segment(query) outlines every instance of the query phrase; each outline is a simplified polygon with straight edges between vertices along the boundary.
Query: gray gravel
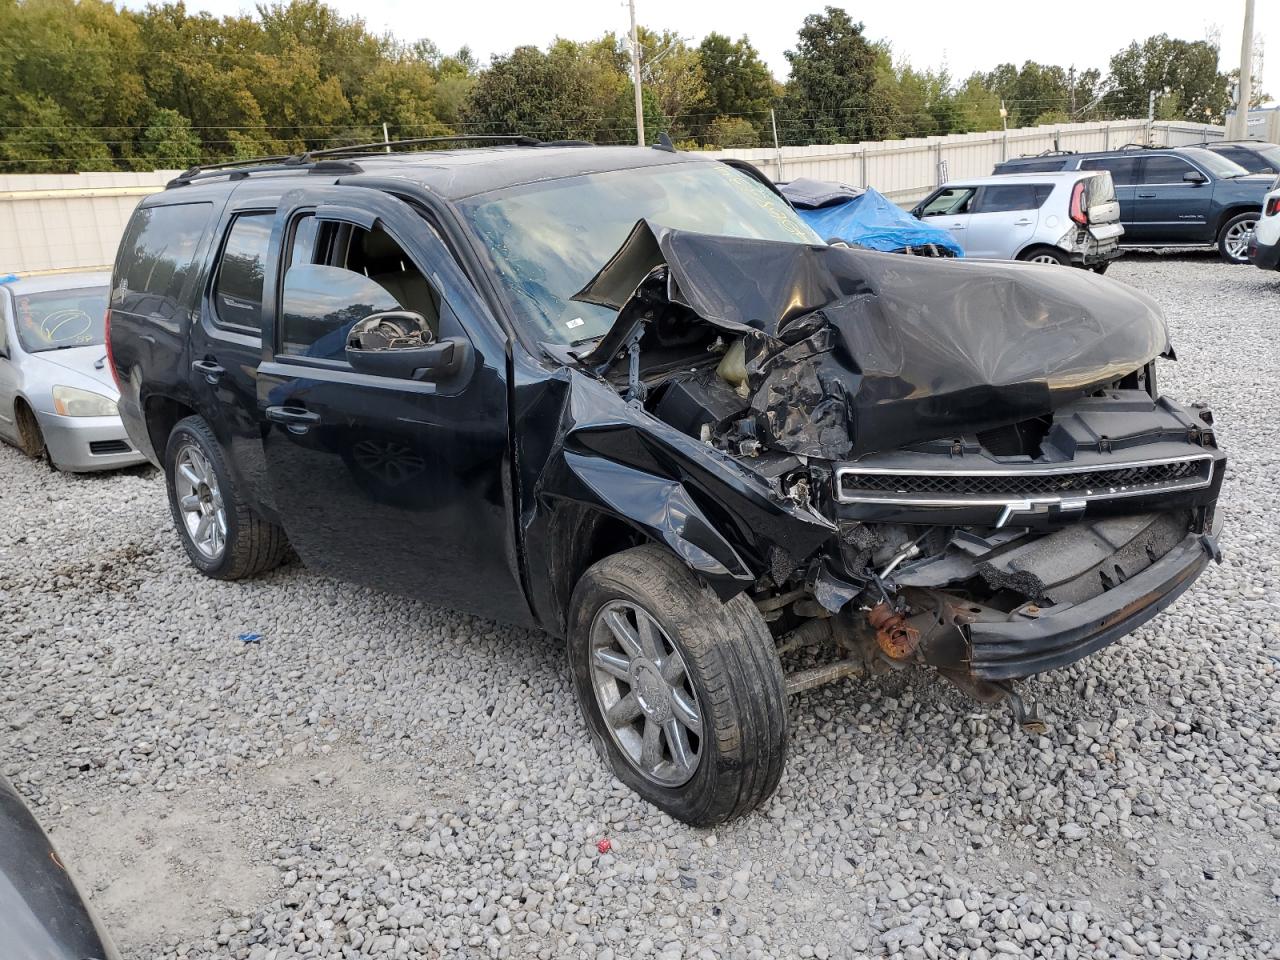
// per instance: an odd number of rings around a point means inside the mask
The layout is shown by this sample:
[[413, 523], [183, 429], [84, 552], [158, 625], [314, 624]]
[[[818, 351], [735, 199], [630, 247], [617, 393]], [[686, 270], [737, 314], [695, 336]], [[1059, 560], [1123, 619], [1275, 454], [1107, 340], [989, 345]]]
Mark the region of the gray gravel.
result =
[[1162, 370], [1164, 389], [1185, 400], [1210, 400], [1232, 459], [1225, 492], [1227, 560], [1150, 626], [1086, 662], [1030, 684], [1053, 726], [1039, 739], [1011, 731], [1004, 712], [976, 706], [925, 674], [846, 682], [794, 699], [793, 755], [778, 794], [755, 816], [714, 831], [691, 830], [638, 801], [606, 773], [589, 746], [564, 676], [562, 649], [550, 638], [327, 580], [292, 565], [256, 582], [229, 586], [202, 579], [187, 565], [172, 531], [159, 476], [148, 469], [86, 479], [60, 475], [0, 448], [0, 766], [32, 801], [130, 958], [513, 957], [1280, 957], [1280, 350], [1280, 277], [1203, 258], [1126, 258], [1111, 275], [1152, 292], [1168, 309], [1181, 361]]

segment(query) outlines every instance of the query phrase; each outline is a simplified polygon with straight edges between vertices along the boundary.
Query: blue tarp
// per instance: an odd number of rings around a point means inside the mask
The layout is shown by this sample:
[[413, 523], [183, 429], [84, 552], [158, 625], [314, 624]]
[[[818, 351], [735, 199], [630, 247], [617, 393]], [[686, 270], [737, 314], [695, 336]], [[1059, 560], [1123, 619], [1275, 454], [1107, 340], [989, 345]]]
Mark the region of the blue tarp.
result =
[[933, 244], [951, 251], [957, 258], [964, 253], [949, 232], [918, 220], [873, 189], [863, 190], [815, 181], [797, 180], [779, 187], [794, 204], [798, 213], [824, 239], [838, 238], [848, 243], [885, 252]]

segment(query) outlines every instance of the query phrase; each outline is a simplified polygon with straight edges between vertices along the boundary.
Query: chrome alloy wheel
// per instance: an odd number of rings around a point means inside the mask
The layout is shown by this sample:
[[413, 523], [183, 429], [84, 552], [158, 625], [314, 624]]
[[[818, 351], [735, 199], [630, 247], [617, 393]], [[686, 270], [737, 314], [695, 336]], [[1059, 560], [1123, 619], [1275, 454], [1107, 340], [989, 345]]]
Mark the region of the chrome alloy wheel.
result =
[[1256, 227], [1256, 221], [1244, 220], [1229, 227], [1225, 235], [1223, 244], [1229, 256], [1237, 262], [1245, 262], [1248, 257], [1248, 246]]
[[615, 599], [603, 605], [595, 615], [590, 632], [590, 662], [591, 680], [598, 706], [615, 743], [635, 769], [652, 782], [665, 787], [678, 787], [692, 778], [698, 769], [703, 732], [700, 706], [681, 655], [657, 621], [636, 603]]
[[226, 547], [227, 531], [226, 512], [214, 470], [206, 455], [195, 444], [185, 444], [179, 451], [175, 460], [175, 490], [179, 499], [182, 519], [189, 538], [203, 557], [214, 562], [221, 557]]
[[1052, 265], [1057, 266], [1061, 265], [1059, 259], [1054, 255], [1046, 253], [1041, 253], [1029, 258], [1028, 262], [1033, 263]]

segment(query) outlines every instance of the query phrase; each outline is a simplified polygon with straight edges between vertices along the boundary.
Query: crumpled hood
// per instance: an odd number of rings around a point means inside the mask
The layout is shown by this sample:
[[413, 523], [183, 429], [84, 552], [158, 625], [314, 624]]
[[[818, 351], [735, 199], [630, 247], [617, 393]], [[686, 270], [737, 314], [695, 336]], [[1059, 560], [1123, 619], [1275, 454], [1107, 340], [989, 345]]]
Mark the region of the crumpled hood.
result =
[[1136, 370], [1171, 349], [1164, 317], [1156, 303], [1135, 289], [1082, 270], [1015, 263], [924, 258], [833, 247], [713, 236], [668, 229], [640, 220], [622, 247], [575, 298], [620, 309], [619, 320], [584, 361], [591, 362], [614, 356], [643, 314], [623, 309], [643, 282], [665, 269], [667, 298], [714, 326], [746, 337], [751, 402], [769, 445], [796, 454], [841, 459], [1049, 414], [1055, 407]]

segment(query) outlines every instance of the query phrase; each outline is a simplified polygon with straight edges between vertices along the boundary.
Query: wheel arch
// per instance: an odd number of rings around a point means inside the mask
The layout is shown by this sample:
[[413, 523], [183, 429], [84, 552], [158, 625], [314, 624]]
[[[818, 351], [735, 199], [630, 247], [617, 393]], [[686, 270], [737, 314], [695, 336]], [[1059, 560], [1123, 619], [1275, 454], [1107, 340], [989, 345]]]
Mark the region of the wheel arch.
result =
[[1245, 203], [1238, 203], [1225, 209], [1218, 219], [1214, 229], [1214, 243], [1219, 241], [1226, 226], [1231, 220], [1242, 214], [1255, 213], [1260, 220], [1262, 213], [1261, 207]]
[[1014, 259], [1019, 261], [1026, 260], [1037, 251], [1042, 250], [1049, 250], [1058, 252], [1070, 261], [1070, 254], [1065, 250], [1055, 244], [1049, 243], [1042, 241], [1034, 241], [1027, 244], [1016, 253]]
[[143, 402], [143, 410], [148, 438], [159, 461], [163, 459], [169, 436], [176, 424], [189, 416], [198, 415], [198, 411], [180, 399], [169, 395], [156, 393], [148, 395]]

